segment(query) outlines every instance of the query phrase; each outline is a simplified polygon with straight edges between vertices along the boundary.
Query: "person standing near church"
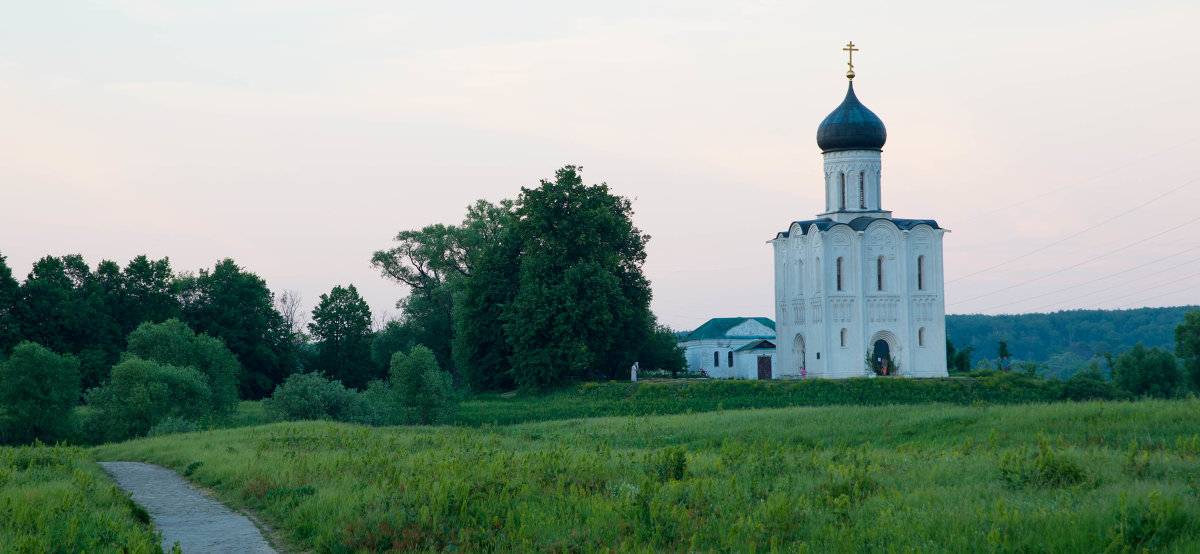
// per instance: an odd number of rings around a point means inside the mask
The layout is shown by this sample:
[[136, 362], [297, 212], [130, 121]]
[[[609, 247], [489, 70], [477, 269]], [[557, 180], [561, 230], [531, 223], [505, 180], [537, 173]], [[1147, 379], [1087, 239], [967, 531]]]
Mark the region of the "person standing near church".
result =
[[631, 382], [636, 382], [638, 378], [637, 373], [639, 368], [639, 364], [636, 360], [635, 362], [631, 367]]

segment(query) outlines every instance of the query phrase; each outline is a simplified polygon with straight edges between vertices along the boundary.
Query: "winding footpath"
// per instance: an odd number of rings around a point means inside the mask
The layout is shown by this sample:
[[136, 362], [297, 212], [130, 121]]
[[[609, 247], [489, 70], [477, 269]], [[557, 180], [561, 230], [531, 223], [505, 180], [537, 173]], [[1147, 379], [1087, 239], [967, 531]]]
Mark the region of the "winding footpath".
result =
[[132, 495], [133, 500], [148, 511], [156, 529], [162, 532], [164, 549], [168, 549], [177, 541], [184, 553], [271, 553], [275, 552], [248, 518], [231, 510], [222, 504], [202, 494], [189, 483], [172, 471], [159, 466], [137, 462], [98, 462], [119, 487]]

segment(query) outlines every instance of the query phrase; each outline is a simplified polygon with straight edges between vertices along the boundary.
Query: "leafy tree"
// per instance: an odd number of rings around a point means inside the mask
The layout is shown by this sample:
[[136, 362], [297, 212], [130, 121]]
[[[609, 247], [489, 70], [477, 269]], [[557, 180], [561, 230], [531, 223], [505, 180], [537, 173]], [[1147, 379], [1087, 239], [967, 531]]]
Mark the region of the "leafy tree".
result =
[[1011, 355], [1008, 348], [1008, 342], [1003, 340], [998, 341], [997, 351], [998, 357], [998, 365], [1002, 370], [1007, 371], [1010, 369], [1009, 362]]
[[58, 257], [47, 256], [36, 262], [20, 290], [20, 297], [15, 312], [17, 323], [23, 338], [40, 344], [55, 352], [74, 354], [81, 360], [81, 380], [85, 388], [98, 384], [105, 376], [109, 367], [116, 362], [123, 340], [123, 336], [107, 305], [105, 292], [98, 277], [91, 272], [89, 267], [79, 254]]
[[454, 414], [456, 407], [449, 374], [439, 370], [436, 359], [431, 350], [423, 346], [417, 345], [407, 354], [398, 352], [392, 356], [390, 374], [390, 383], [399, 400], [399, 404], [406, 409], [408, 423], [417, 424], [433, 424], [447, 422]]
[[0, 356], [19, 342], [21, 334], [17, 323], [16, 310], [17, 303], [20, 297], [20, 288], [17, 280], [13, 278], [11, 268], [7, 265], [5, 257], [0, 252]]
[[515, 383], [510, 367], [513, 349], [504, 332], [504, 313], [516, 296], [519, 283], [520, 257], [523, 243], [516, 233], [510, 230], [500, 234], [493, 245], [482, 252], [470, 279], [465, 280], [461, 291], [455, 298], [453, 352], [455, 363], [460, 367], [465, 381], [472, 389], [480, 391], [512, 389]]
[[513, 227], [523, 246], [516, 294], [503, 315], [504, 333], [513, 350], [510, 362], [515, 383], [523, 388], [543, 388], [557, 385], [571, 379], [612, 379], [632, 362], [651, 330], [649, 283], [642, 273], [648, 237], [633, 226], [631, 202], [610, 193], [606, 184], [584, 186], [576, 166], [567, 166], [557, 171], [554, 182], [543, 180], [537, 189], [523, 188], [516, 207]]
[[139, 255], [129, 262], [121, 273], [120, 287], [118, 293], [118, 306], [115, 316], [124, 336], [131, 332], [144, 322], [160, 323], [169, 319], [179, 317], [181, 309], [180, 303], [173, 289], [174, 277], [168, 258], [157, 260], [150, 260], [144, 255]]
[[69, 355], [58, 355], [38, 344], [26, 341], [17, 345], [7, 361], [0, 361], [0, 442], [27, 443], [36, 439], [46, 442], [52, 442], [66, 437], [72, 430], [71, 414], [74, 407], [79, 403], [80, 391], [79, 362]]
[[418, 230], [401, 231], [395, 238], [396, 246], [391, 249], [374, 252], [372, 263], [385, 277], [408, 287], [411, 294], [396, 304], [403, 314], [401, 321], [417, 342], [432, 349], [440, 365], [448, 368], [458, 381], [459, 371], [452, 353], [452, 342], [455, 331], [454, 314], [455, 296], [464, 280], [470, 278], [479, 260], [497, 240], [509, 218], [512, 204], [509, 200], [494, 204], [481, 200], [468, 208], [467, 216], [460, 225], [431, 225]]
[[1161, 398], [1168, 398], [1175, 395], [1183, 383], [1183, 378], [1178, 366], [1176, 358], [1168, 351], [1155, 347], [1148, 350], [1139, 342], [1130, 351], [1117, 356], [1111, 364], [1114, 385], [1137, 396], [1145, 396]]
[[952, 367], [954, 371], [963, 373], [971, 371], [971, 357], [975, 348], [969, 345], [964, 345], [963, 347], [957, 350], [955, 356]]
[[224, 259], [216, 264], [212, 271], [202, 270], [197, 275], [185, 274], [177, 279], [176, 285], [181, 300], [183, 321], [194, 330], [222, 340], [238, 359], [245, 370], [240, 384], [241, 398], [259, 399], [273, 391], [274, 387], [297, 369], [297, 360], [291, 345], [290, 333], [283, 317], [274, 307], [274, 297], [263, 279], [239, 267], [230, 259]]
[[643, 369], [669, 370], [673, 379], [686, 365], [685, 351], [680, 345], [675, 331], [664, 325], [655, 325], [654, 331], [649, 337], [639, 352], [638, 361]]
[[205, 419], [212, 411], [211, 392], [204, 375], [194, 368], [169, 365], [130, 356], [113, 367], [109, 381], [102, 386], [88, 391], [86, 403], [91, 410], [86, 427], [92, 439], [110, 441], [145, 435], [151, 428], [169, 418], [197, 422]]
[[171, 319], [161, 323], [143, 323], [128, 337], [128, 352], [137, 357], [167, 365], [194, 368], [205, 376], [206, 383], [211, 391], [212, 415], [223, 418], [236, 407], [238, 400], [238, 387], [243, 369], [234, 355], [221, 340], [203, 334], [197, 335], [182, 322], [176, 319]]
[[345, 287], [339, 286], [334, 287], [329, 294], [323, 294], [313, 312], [312, 321], [308, 326], [317, 345], [317, 352], [313, 360], [313, 369], [327, 374], [353, 388], [363, 388], [376, 374], [375, 367], [371, 360], [371, 315], [368, 305], [359, 295], [353, 284]]
[[1186, 313], [1184, 321], [1175, 328], [1175, 354], [1183, 360], [1190, 385], [1195, 391], [1200, 392], [1200, 309], [1193, 309]]
[[383, 328], [375, 333], [371, 345], [371, 360], [377, 367], [382, 368], [386, 371], [390, 366], [391, 356], [397, 352], [406, 352], [418, 343], [415, 339], [411, 328], [405, 325], [400, 321], [394, 320], [388, 322]]

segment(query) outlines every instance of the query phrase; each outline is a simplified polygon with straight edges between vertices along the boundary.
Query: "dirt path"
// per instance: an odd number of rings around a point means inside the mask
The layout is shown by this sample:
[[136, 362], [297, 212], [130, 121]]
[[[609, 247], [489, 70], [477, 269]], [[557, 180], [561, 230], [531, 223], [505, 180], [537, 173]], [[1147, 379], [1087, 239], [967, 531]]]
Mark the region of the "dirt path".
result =
[[222, 504], [200, 493], [189, 483], [170, 470], [155, 465], [137, 462], [100, 462], [101, 466], [111, 475], [118, 486], [132, 495], [132, 499], [148, 511], [156, 528], [162, 532], [164, 549], [178, 542], [184, 553], [271, 553], [275, 552], [248, 518], [231, 510]]

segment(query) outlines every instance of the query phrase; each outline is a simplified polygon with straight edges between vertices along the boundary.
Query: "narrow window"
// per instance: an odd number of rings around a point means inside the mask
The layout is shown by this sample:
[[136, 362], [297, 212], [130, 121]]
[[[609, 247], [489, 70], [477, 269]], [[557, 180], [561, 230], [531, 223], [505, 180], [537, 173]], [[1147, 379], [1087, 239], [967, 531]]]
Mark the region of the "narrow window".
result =
[[734, 365], [734, 354], [731, 350], [728, 354], [728, 367], [733, 367]]
[[847, 347], [847, 329], [843, 328], [840, 333], [840, 347]]
[[714, 352], [714, 367], [719, 367], [719, 362], [720, 358], [719, 356], [719, 352]]
[[796, 265], [797, 271], [797, 289], [799, 293], [803, 294], [804, 290], [804, 265], [803, 261], [798, 261]]
[[917, 278], [918, 290], [925, 290], [924, 281], [924, 261], [925, 257], [922, 255], [918, 257], [917, 264]]
[[884, 260], [882, 256], [877, 259], [877, 291], [884, 291], [883, 284], [883, 268]]
[[925, 347], [925, 327], [920, 328], [918, 333], [919, 345], [921, 347]]
[[840, 178], [840, 201], [839, 210], [846, 210], [846, 178], [845, 173], [841, 173]]
[[836, 261], [836, 290], [841, 291], [843, 290], [843, 258], [839, 257]]
[[859, 199], [860, 209], [866, 209], [865, 200], [865, 172], [860, 172], [859, 187]]

